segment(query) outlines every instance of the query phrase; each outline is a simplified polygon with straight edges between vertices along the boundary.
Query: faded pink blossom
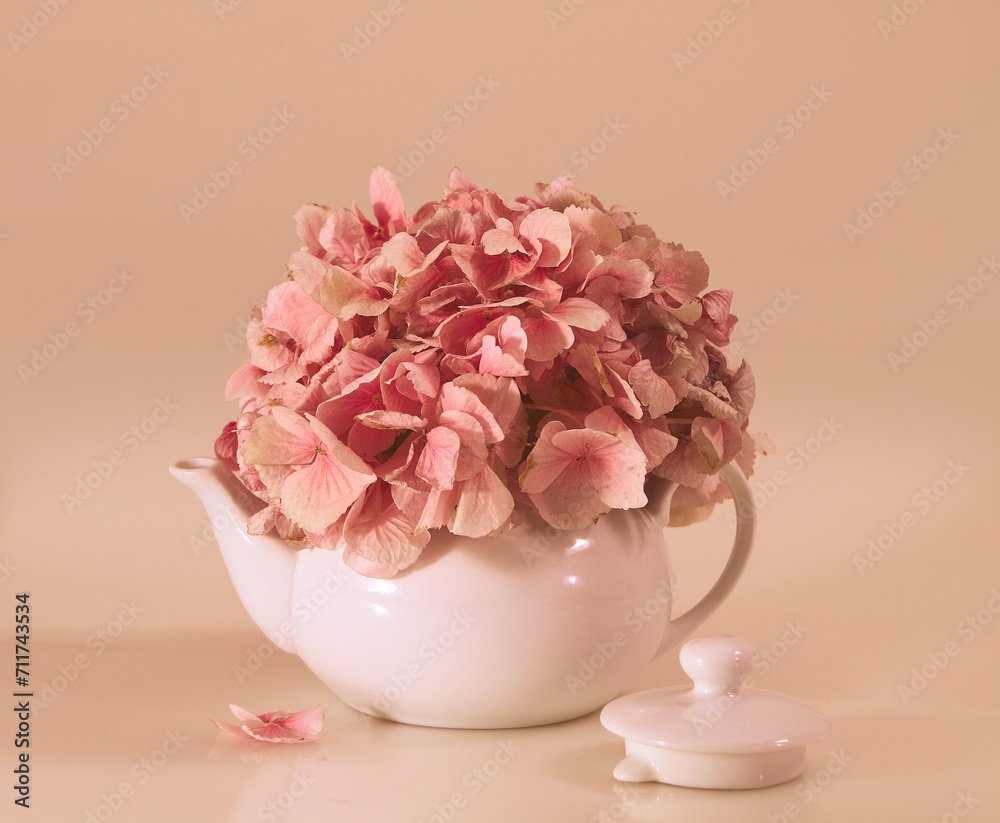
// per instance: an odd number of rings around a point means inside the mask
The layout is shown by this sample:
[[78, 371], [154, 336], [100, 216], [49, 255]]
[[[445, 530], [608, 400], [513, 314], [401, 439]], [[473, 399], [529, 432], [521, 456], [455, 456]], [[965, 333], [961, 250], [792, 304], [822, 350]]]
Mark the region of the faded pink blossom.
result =
[[628, 374], [628, 381], [638, 399], [648, 411], [651, 418], [658, 418], [672, 410], [687, 393], [688, 383], [681, 378], [670, 375], [662, 376], [654, 371], [649, 360], [642, 360], [631, 368]]
[[258, 419], [243, 447], [244, 460], [253, 466], [274, 500], [288, 517], [308, 531], [321, 532], [343, 515], [365, 487], [376, 481], [374, 473], [362, 460], [335, 437], [332, 432], [315, 418], [310, 416], [305, 419], [282, 407], [275, 407], [270, 414]]
[[239, 725], [224, 722], [209, 716], [210, 720], [223, 731], [238, 736], [270, 743], [292, 743], [311, 742], [317, 738], [322, 729], [324, 720], [324, 710], [328, 703], [324, 703], [304, 710], [271, 712], [258, 716], [234, 704], [229, 707], [232, 713], [240, 723]]
[[389, 484], [380, 480], [367, 489], [362, 497], [353, 505], [348, 513], [343, 527], [344, 563], [359, 573], [369, 577], [384, 578], [390, 577], [415, 562], [431, 537], [428, 531], [414, 534], [411, 522], [395, 504]]
[[541, 432], [538, 442], [529, 454], [520, 475], [520, 487], [531, 498], [544, 518], [551, 524], [564, 529], [585, 527], [613, 508], [639, 508], [647, 503], [643, 489], [646, 473], [645, 459], [642, 450], [625, 443], [620, 436], [591, 428], [569, 429], [560, 421], [551, 421]]
[[731, 291], [708, 288], [709, 268], [700, 253], [660, 239], [627, 208], [606, 205], [566, 177], [535, 187], [534, 195], [507, 199], [452, 170], [441, 198], [407, 214], [397, 185], [386, 168], [375, 168], [370, 179], [371, 218], [358, 205], [337, 209], [310, 203], [294, 214], [301, 246], [287, 259], [289, 281], [274, 287], [250, 315], [247, 330], [248, 361], [227, 381], [226, 397], [240, 401], [240, 414], [216, 441], [216, 454], [263, 505], [248, 524], [255, 534], [274, 530], [292, 544], [344, 551], [344, 562], [361, 574], [386, 578], [415, 563], [434, 529], [475, 537], [497, 533], [520, 521], [516, 506], [535, 507], [554, 526], [579, 529], [609, 511], [646, 506], [644, 484], [649, 475], [676, 481], [673, 521], [700, 519], [727, 494], [717, 472], [734, 459], [748, 473], [762, 444], [747, 428], [756, 390], [751, 368], [726, 349], [735, 323]]

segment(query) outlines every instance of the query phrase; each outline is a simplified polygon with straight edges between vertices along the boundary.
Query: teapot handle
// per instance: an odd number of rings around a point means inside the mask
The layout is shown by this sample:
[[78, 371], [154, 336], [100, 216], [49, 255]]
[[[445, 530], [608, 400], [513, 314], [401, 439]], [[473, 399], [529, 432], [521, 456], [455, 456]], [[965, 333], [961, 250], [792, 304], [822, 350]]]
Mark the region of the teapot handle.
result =
[[756, 506], [745, 476], [735, 461], [722, 467], [719, 473], [731, 492], [737, 516], [735, 537], [728, 561], [716, 582], [700, 601], [681, 616], [670, 620], [666, 627], [663, 639], [657, 653], [657, 657], [687, 637], [719, 607], [736, 585], [748, 561], [753, 544], [756, 526]]

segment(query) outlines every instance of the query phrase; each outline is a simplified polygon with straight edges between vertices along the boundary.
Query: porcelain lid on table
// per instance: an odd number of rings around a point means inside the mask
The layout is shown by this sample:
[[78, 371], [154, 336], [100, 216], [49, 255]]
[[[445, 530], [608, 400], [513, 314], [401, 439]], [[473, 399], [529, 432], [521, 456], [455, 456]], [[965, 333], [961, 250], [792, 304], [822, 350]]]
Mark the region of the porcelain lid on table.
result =
[[824, 738], [831, 729], [830, 720], [819, 711], [797, 700], [775, 692], [742, 685], [752, 669], [756, 651], [748, 641], [728, 636], [698, 638], [685, 644], [680, 653], [681, 665], [694, 682], [692, 687], [666, 687], [633, 694], [612, 701], [601, 712], [601, 722], [610, 731], [630, 741], [679, 751], [741, 754], [770, 752], [803, 747]]

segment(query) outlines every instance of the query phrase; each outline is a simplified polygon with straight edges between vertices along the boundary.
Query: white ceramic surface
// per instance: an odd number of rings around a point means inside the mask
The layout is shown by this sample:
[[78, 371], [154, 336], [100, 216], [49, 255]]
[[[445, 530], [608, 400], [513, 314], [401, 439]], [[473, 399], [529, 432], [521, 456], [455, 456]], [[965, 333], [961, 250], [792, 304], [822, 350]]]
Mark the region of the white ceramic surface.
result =
[[697, 638], [685, 644], [680, 654], [681, 665], [694, 682], [690, 688], [672, 687], [649, 690], [617, 699], [603, 708], [601, 724], [626, 740], [626, 757], [614, 769], [615, 778], [629, 782], [655, 781], [694, 788], [738, 789], [767, 787], [796, 778], [804, 767], [806, 746], [824, 738], [832, 727], [829, 719], [816, 709], [785, 695], [744, 685], [757, 655], [749, 641], [727, 636]]
[[650, 511], [668, 509], [670, 488], [648, 510], [611, 512], [586, 530], [559, 532], [530, 511], [522, 511], [523, 523], [500, 537], [475, 540], [438, 532], [415, 565], [389, 580], [362, 577], [343, 564], [340, 552], [314, 549], [294, 551], [276, 536], [250, 537], [242, 527], [255, 504], [239, 493], [224, 467], [212, 459], [192, 459], [174, 465], [170, 471], [199, 495], [209, 512], [225, 562], [240, 598], [259, 627], [282, 649], [295, 653], [347, 704], [367, 714], [413, 724], [462, 728], [507, 728], [559, 722], [592, 712], [620, 693], [657, 654], [682, 640], [721, 603], [739, 578], [752, 546], [756, 512], [744, 478], [737, 466], [727, 466], [722, 475], [734, 493], [739, 521], [729, 562], [713, 588], [693, 609], [671, 622], [672, 575], [660, 521]]

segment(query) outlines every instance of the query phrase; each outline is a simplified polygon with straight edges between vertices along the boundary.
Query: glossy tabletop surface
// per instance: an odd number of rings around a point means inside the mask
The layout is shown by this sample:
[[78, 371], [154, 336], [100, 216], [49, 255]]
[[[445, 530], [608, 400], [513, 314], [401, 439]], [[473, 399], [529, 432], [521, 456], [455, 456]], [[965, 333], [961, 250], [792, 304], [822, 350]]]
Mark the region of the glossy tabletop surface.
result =
[[[978, 801], [973, 808], [985, 821], [1000, 804], [996, 776], [1000, 712], [979, 705], [946, 705], [933, 697], [909, 707], [893, 707], [870, 697], [810, 695], [835, 720], [832, 735], [808, 750], [804, 774], [787, 784], [759, 790], [716, 791], [616, 782], [611, 771], [624, 754], [623, 741], [600, 726], [597, 713], [558, 725], [515, 730], [459, 731], [416, 727], [369, 719], [331, 698], [296, 659], [279, 652], [239, 686], [231, 663], [248, 652], [236, 645], [191, 651], [156, 651], [113, 648], [96, 658], [44, 710], [36, 697], [32, 722], [30, 819], [49, 821], [91, 820], [148, 821], [342, 820], [347, 821], [571, 821], [612, 820], [855, 821], [939, 819], [965, 796]], [[227, 701], [237, 701], [258, 711], [311, 705], [330, 699], [322, 736], [315, 743], [276, 745], [236, 739], [219, 732], [205, 714], [228, 720]], [[45, 648], [35, 651], [40, 682], [61, 686], [60, 666], [72, 676], [71, 648]]]

